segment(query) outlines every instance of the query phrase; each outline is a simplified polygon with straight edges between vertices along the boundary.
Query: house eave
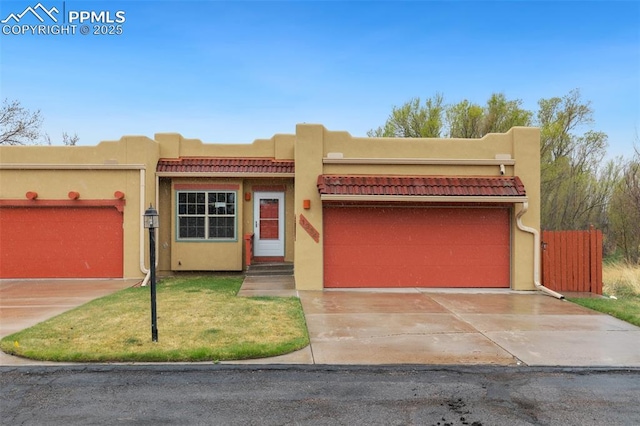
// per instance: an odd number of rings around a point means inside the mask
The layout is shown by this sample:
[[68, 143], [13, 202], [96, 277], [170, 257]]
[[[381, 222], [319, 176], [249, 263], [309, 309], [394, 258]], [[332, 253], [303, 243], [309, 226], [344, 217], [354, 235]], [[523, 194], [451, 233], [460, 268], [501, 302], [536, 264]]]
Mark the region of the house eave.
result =
[[433, 196], [413, 196], [391, 195], [360, 195], [338, 194], [321, 194], [321, 201], [348, 201], [377, 202], [409, 202], [432, 203], [502, 203], [506, 204], [515, 203], [523, 203], [528, 201], [527, 196]]
[[293, 173], [246, 173], [232, 172], [228, 173], [212, 172], [156, 172], [156, 177], [188, 177], [211, 178], [292, 178], [296, 175]]

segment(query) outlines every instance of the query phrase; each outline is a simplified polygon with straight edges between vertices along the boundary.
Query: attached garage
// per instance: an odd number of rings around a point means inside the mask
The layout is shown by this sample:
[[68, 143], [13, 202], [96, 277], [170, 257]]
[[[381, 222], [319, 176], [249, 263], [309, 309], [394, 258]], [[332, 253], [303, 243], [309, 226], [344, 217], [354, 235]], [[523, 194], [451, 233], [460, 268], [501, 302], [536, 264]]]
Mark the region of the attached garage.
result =
[[325, 288], [386, 287], [456, 287], [509, 288], [511, 284], [512, 225], [511, 220], [513, 203], [525, 200], [526, 196], [522, 182], [516, 177], [342, 176], [324, 175], [317, 180], [323, 203], [323, 267]]
[[90, 206], [76, 207], [64, 206], [12, 207], [4, 206], [0, 208], [0, 278], [123, 278], [123, 212], [113, 206]]
[[409, 207], [324, 207], [324, 287], [510, 287], [510, 240], [509, 209], [503, 208]]

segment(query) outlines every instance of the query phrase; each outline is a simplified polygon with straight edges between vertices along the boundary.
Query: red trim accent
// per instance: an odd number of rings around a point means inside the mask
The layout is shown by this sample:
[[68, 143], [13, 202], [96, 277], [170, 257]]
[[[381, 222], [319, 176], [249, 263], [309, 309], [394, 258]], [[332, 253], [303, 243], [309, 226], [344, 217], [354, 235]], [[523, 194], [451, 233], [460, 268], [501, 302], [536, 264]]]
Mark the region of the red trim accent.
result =
[[304, 215], [300, 214], [300, 217], [299, 222], [301, 226], [309, 235], [316, 243], [319, 243], [319, 238], [320, 234], [319, 233], [316, 229], [307, 219]]
[[309, 209], [310, 209], [311, 204], [311, 200], [307, 199], [304, 199], [303, 202], [303, 208], [308, 210]]
[[38, 196], [37, 192], [31, 191], [30, 191], [26, 193], [26, 198], [30, 200], [35, 200]]
[[114, 197], [117, 199], [124, 199], [125, 197], [125, 193], [121, 191], [117, 191], [114, 193]]
[[7, 207], [11, 208], [16, 207], [36, 207], [40, 208], [51, 207], [85, 207], [89, 208], [94, 207], [115, 207], [118, 211], [122, 213], [126, 204], [126, 200], [122, 199], [112, 200], [109, 199], [105, 200], [24, 200], [4, 199], [0, 201], [0, 207]]
[[355, 207], [366, 206], [389, 207], [397, 208], [402, 207], [419, 207], [423, 208], [438, 207], [492, 207], [507, 208], [508, 206], [503, 203], [481, 202], [472, 203], [466, 202], [431, 202], [427, 203], [421, 202], [405, 202], [399, 203], [391, 201], [381, 201], [367, 200], [363, 201], [355, 200], [346, 200], [342, 201], [334, 200], [324, 200], [322, 202], [323, 206], [334, 207]]
[[258, 263], [277, 262], [284, 262], [284, 256], [259, 256], [253, 258], [254, 263]]
[[185, 173], [236, 173], [247, 174], [258, 173], [262, 174], [269, 173], [275, 173], [294, 174], [295, 166], [293, 160], [277, 160], [273, 158], [241, 158], [223, 157], [219, 158], [205, 157], [183, 157], [175, 159], [160, 159], [157, 164], [156, 172]]
[[251, 187], [254, 192], [285, 192], [286, 190], [286, 185], [255, 185]]
[[244, 235], [245, 247], [245, 260], [246, 266], [250, 266], [253, 255], [253, 238], [254, 234], [246, 234]]
[[241, 186], [238, 184], [218, 184], [203, 183], [199, 184], [174, 184], [174, 189], [177, 190], [238, 190]]
[[75, 191], [70, 191], [68, 194], [68, 198], [72, 200], [77, 200], [81, 197], [80, 196], [79, 192]]
[[525, 196], [526, 192], [521, 180], [516, 176], [499, 177], [489, 176], [404, 176], [370, 175], [319, 175], [317, 185], [320, 194], [343, 195], [369, 195], [400, 196], [488, 196]]

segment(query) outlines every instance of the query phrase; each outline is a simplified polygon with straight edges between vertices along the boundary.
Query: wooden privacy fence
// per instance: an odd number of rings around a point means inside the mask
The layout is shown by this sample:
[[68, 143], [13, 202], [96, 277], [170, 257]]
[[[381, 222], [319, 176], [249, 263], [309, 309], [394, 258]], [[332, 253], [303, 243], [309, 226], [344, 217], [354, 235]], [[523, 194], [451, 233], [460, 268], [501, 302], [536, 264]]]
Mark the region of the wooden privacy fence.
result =
[[560, 292], [564, 291], [587, 292], [602, 294], [602, 231], [592, 228], [587, 231], [542, 231], [542, 284], [549, 289]]

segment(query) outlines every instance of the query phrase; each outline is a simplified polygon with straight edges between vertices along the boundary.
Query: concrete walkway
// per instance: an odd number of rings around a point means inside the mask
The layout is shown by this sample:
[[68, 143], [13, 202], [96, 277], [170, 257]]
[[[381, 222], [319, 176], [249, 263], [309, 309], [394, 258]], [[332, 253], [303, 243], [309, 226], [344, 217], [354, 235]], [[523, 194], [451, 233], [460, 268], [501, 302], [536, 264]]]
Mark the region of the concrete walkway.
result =
[[[224, 364], [358, 364], [362, 365], [401, 364], [510, 365], [585, 367], [640, 367], [640, 328], [608, 316], [535, 292], [452, 290], [448, 291], [419, 289], [348, 291], [296, 291], [293, 277], [247, 277], [238, 296], [300, 296], [305, 314], [311, 342], [310, 346], [294, 353], [274, 358], [229, 362]], [[132, 285], [137, 281], [115, 280], [37, 280], [21, 281], [1, 280], [0, 285], [0, 337], [30, 326], [93, 299]], [[13, 357], [0, 352], [0, 365], [40, 365], [53, 364]]]

